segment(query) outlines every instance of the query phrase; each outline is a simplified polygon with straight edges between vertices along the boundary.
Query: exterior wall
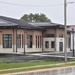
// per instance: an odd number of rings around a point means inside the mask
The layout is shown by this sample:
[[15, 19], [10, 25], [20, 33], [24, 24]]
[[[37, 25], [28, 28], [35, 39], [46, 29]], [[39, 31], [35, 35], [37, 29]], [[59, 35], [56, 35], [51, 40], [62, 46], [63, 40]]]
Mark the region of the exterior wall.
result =
[[[63, 48], [62, 46], [63, 50], [64, 53], [64, 29], [61, 29], [58, 28], [54, 29], [47, 29], [45, 33], [44, 34], [44, 42], [43, 40], [44, 46], [44, 51], [59, 51], [60, 53], [60, 48], [59, 45], [60, 47], [59, 42], [61, 42], [63, 43]], [[45, 34], [54, 34], [56, 36], [54, 37], [45, 37]], [[51, 49], [51, 41], [55, 41], [55, 48]], [[49, 48], [45, 48], [45, 41], [49, 41]], [[68, 47], [68, 43], [69, 43], [67, 40], [67, 52], [71, 51], [70, 50], [70, 47]], [[63, 34], [63, 37], [59, 37], [59, 34]], [[67, 34], [67, 38], [70, 38], [70, 34]]]
[[63, 51], [61, 52], [64, 52], [64, 42], [64, 38], [58, 38], [57, 36], [56, 41], [56, 51], [60, 52], [59, 43], [60, 42], [62, 42], [63, 44]]
[[[0, 29], [0, 53], [13, 53], [13, 48], [3, 48], [3, 36], [1, 35], [6, 34], [13, 34], [13, 30], [9, 29]], [[13, 41], [13, 40], [12, 39], [12, 41]], [[13, 46], [13, 45], [12, 44], [12, 46]]]
[[[51, 48], [51, 41], [54, 41], [54, 38], [43, 38], [43, 41], [44, 45], [43, 43], [44, 51], [55, 51], [55, 49], [53, 48]], [[49, 41], [49, 48], [45, 48], [45, 42], [48, 41]]]
[[[42, 52], [42, 44], [41, 44], [41, 48], [36, 48], [36, 36], [41, 36], [42, 37], [42, 32], [41, 31], [37, 31], [37, 30], [27, 30], [27, 32], [26, 35], [32, 35], [33, 36], [33, 45], [32, 48], [27, 48], [27, 42], [26, 42], [26, 44], [25, 44], [26, 52]], [[27, 41], [27, 40], [26, 41]], [[42, 41], [41, 41], [42, 42]]]
[[[24, 52], [24, 47], [22, 48], [22, 35], [24, 35], [24, 30], [23, 29], [17, 29], [17, 34], [20, 34], [21, 35], [21, 48], [16, 48], [16, 29], [14, 29], [14, 32], [13, 29], [0, 29], [0, 53], [16, 53], [16, 49], [17, 49], [17, 53], [23, 53]], [[42, 46], [41, 46], [41, 48], [36, 48], [36, 41], [35, 40], [37, 39], [35, 37], [36, 35], [39, 35], [42, 36], [42, 32], [41, 31], [37, 31], [37, 30], [25, 30], [25, 50], [26, 52], [41, 52], [42, 51]], [[2, 36], [3, 34], [12, 34], [12, 48], [3, 48], [3, 38], [2, 38], [3, 36]], [[32, 35], [33, 36], [33, 40], [32, 41], [34, 42], [32, 43], [33, 45], [32, 45], [32, 48], [27, 48], [27, 35]], [[13, 38], [13, 37], [15, 37]], [[42, 44], [41, 44], [42, 45]]]
[[[70, 35], [71, 35], [70, 39], [71, 37], [70, 42], [71, 40], [70, 45], [71, 43], [70, 49], [73, 50], [73, 40], [74, 42], [74, 51], [75, 49], [75, 33], [74, 31], [74, 36], [73, 34], [71, 31]], [[69, 27], [70, 28], [66, 29], [72, 31], [72, 29], [75, 31], [75, 25], [69, 25]], [[73, 38], [73, 36], [74, 37], [74, 41]]]
[[[42, 37], [42, 31], [35, 30], [31, 30], [17, 29], [17, 33], [15, 28], [14, 30], [12, 29], [0, 29], [0, 53], [16, 53], [17, 50], [17, 53], [23, 53], [24, 51], [24, 46], [22, 49], [22, 35], [26, 36], [25, 37], [25, 52], [42, 52]], [[47, 29], [43, 34], [43, 45], [44, 51], [60, 51], [59, 48], [59, 42], [63, 42], [63, 53], [64, 51], [64, 29], [59, 29], [55, 28], [57, 29]], [[4, 34], [12, 34], [12, 48], [3, 48], [3, 36], [2, 35]], [[21, 48], [16, 48], [16, 33], [21, 35]], [[32, 48], [27, 48], [27, 35], [32, 35]], [[37, 45], [39, 43], [39, 45], [41, 45], [40, 47], [36, 47], [36, 39], [36, 35], [38, 37], [39, 36], [40, 37], [41, 35], [41, 40], [40, 39], [38, 40], [37, 38], [37, 41], [41, 41], [41, 42], [38, 42]], [[55, 37], [45, 37], [45, 34], [55, 34]], [[49, 41], [49, 48], [45, 48], [45, 41]], [[51, 41], [55, 41], [55, 48], [51, 48]], [[61, 38], [60, 39], [59, 34], [63, 34], [63, 37]], [[67, 51], [70, 51], [70, 47], [69, 49], [67, 44]], [[70, 38], [70, 34], [69, 35], [68, 33], [67, 38]], [[67, 43], [68, 45], [68, 42]]]

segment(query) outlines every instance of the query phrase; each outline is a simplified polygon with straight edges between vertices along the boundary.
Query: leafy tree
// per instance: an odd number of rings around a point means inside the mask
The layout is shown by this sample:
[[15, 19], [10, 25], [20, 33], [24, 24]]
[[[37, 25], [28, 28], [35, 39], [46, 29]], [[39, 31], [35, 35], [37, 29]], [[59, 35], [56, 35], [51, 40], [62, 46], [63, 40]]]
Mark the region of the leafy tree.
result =
[[47, 18], [45, 14], [34, 14], [30, 13], [28, 16], [28, 14], [24, 14], [21, 18], [22, 20], [29, 21], [42, 22], [51, 22], [51, 21], [48, 17]]

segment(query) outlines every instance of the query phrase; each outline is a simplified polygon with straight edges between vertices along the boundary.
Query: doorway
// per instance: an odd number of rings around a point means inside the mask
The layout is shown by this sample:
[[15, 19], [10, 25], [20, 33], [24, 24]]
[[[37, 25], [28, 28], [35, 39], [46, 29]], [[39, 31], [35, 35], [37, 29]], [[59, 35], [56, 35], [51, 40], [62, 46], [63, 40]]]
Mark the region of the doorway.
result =
[[63, 42], [59, 42], [59, 51], [63, 51]]

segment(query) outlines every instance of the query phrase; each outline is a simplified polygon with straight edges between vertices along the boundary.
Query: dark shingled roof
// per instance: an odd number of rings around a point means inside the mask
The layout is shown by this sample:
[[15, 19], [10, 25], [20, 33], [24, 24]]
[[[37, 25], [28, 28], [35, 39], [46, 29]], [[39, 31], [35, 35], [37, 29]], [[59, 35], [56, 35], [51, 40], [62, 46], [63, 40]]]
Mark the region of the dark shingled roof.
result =
[[8, 21], [5, 20], [0, 18], [0, 26], [14, 26], [18, 24]]
[[64, 28], [64, 25], [55, 23], [47, 22], [28, 22], [21, 20], [7, 17], [1, 16], [0, 17], [0, 27], [10, 27], [8, 28], [12, 27], [16, 27], [15, 26], [19, 28], [32, 29], [33, 29], [37, 30], [35, 29], [40, 30], [44, 30], [46, 28], [50, 28], [55, 27]]
[[18, 26], [22, 28], [33, 29], [43, 29], [41, 27], [37, 27], [32, 25], [25, 21], [17, 19], [7, 17], [1, 16], [0, 17], [0, 26], [7, 26], [5, 27], [10, 26]]
[[47, 28], [53, 27], [57, 27], [57, 26], [61, 28], [64, 28], [64, 25], [55, 23], [47, 22], [30, 22], [28, 23], [34, 26], [42, 27]]

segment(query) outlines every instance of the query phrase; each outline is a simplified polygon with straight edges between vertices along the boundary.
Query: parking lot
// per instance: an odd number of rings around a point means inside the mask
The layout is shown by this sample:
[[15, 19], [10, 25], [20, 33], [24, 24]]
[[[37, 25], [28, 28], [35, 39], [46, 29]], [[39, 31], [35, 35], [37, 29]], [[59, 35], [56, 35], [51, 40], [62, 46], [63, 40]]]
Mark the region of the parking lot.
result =
[[[39, 61], [59, 61], [64, 60], [64, 55], [66, 55], [62, 52], [46, 52], [42, 53], [34, 53], [23, 55], [25, 54], [0, 54], [0, 62], [4, 62], [8, 63], [13, 62], [31, 62], [36, 61], [34, 62]], [[67, 54], [67, 58], [70, 59], [71, 59], [75, 58], [74, 56], [73, 58], [73, 52], [68, 52]]]

